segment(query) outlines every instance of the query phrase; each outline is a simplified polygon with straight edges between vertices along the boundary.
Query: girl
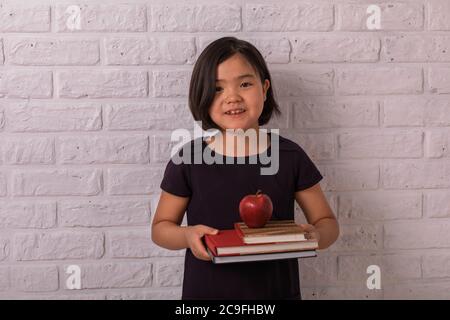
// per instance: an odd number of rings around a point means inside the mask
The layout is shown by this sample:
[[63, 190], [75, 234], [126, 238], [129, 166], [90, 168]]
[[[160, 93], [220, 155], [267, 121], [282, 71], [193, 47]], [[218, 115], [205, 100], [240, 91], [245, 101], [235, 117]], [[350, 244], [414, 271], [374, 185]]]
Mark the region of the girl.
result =
[[[189, 106], [195, 120], [201, 122], [204, 130], [217, 129], [223, 134], [210, 141], [201, 139], [187, 143], [179, 152], [179, 156], [188, 150], [193, 150], [194, 143], [201, 143], [203, 152], [206, 148], [225, 159], [222, 163], [205, 164], [187, 163], [175, 164], [172, 158], [167, 164], [160, 187], [162, 191], [152, 224], [152, 240], [159, 246], [173, 250], [186, 249], [182, 299], [301, 299], [299, 284], [298, 259], [292, 259], [216, 265], [212, 263], [202, 241], [205, 234], [214, 234], [221, 230], [234, 228], [234, 223], [241, 221], [238, 208], [240, 200], [246, 195], [255, 193], [259, 189], [271, 198], [273, 205], [272, 220], [294, 219], [294, 200], [302, 209], [309, 224], [302, 225], [319, 239], [319, 249], [325, 249], [335, 242], [339, 232], [338, 223], [318, 183], [323, 177], [309, 157], [299, 145], [288, 139], [278, 135], [279, 146], [277, 151], [271, 150], [271, 142], [258, 139], [258, 151], [267, 146], [265, 153], [278, 152], [279, 166], [277, 173], [272, 175], [260, 175], [261, 163], [249, 160], [260, 155], [247, 145], [241, 150], [227, 148], [236, 135], [230, 134], [228, 129], [259, 130], [259, 126], [266, 124], [274, 113], [281, 114], [271, 87], [271, 77], [262, 55], [251, 43], [231, 37], [224, 37], [209, 44], [198, 58], [193, 70], [189, 93]], [[187, 226], [180, 226], [185, 212], [187, 212]], [[227, 162], [231, 159], [244, 158], [245, 163], [235, 161]]]

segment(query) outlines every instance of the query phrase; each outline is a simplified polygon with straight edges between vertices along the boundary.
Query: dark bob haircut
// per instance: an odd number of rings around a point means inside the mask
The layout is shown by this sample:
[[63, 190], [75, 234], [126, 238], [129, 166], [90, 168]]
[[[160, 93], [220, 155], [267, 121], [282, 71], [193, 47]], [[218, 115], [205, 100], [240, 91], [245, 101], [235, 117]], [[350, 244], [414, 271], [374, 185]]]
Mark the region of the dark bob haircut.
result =
[[266, 78], [270, 81], [270, 86], [267, 92], [262, 113], [258, 119], [259, 127], [269, 122], [274, 112], [278, 115], [282, 114], [273, 94], [272, 83], [270, 74], [264, 59], [258, 49], [249, 42], [232, 37], [224, 37], [214, 41], [207, 46], [200, 55], [194, 66], [191, 78], [189, 92], [189, 107], [195, 121], [202, 121], [202, 130], [215, 129], [221, 129], [213, 121], [209, 115], [209, 109], [212, 104], [216, 94], [216, 72], [218, 65], [232, 56], [237, 53], [242, 54], [258, 74], [263, 84]]

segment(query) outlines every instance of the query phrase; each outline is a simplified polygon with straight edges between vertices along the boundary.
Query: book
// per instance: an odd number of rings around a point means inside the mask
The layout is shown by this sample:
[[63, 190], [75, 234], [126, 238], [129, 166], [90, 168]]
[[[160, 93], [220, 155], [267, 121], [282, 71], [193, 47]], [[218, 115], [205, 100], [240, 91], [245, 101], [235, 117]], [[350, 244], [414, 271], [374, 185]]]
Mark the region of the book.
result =
[[253, 244], [245, 244], [235, 228], [228, 230], [220, 230], [216, 235], [205, 234], [205, 241], [206, 245], [215, 256], [238, 255], [243, 255], [267, 253], [282, 252], [308, 250], [313, 250], [318, 247], [318, 243], [314, 239], [305, 241], [287, 242], [276, 242]]
[[243, 222], [236, 222], [234, 226], [240, 236], [246, 244], [251, 244], [273, 242], [308, 241], [306, 240], [311, 240], [311, 235], [305, 231], [302, 227], [296, 224], [294, 220], [269, 220], [264, 227], [258, 228], [250, 228]]
[[277, 260], [284, 259], [301, 258], [305, 258], [316, 257], [317, 255], [315, 250], [298, 251], [286, 252], [275, 253], [259, 254], [243, 255], [233, 256], [216, 256], [211, 252], [209, 248], [207, 248], [208, 253], [210, 256], [214, 264], [236, 263], [243, 262], [260, 261]]

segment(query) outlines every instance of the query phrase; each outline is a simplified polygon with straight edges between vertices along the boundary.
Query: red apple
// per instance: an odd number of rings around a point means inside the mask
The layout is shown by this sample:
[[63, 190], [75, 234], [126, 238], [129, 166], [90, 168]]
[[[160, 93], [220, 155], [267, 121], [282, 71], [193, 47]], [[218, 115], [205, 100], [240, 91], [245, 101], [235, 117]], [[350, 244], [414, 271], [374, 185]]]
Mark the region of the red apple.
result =
[[243, 198], [240, 202], [239, 206], [239, 210], [240, 216], [243, 222], [250, 228], [258, 228], [263, 227], [272, 216], [273, 206], [270, 197], [263, 193], [259, 189], [255, 195], [248, 195]]

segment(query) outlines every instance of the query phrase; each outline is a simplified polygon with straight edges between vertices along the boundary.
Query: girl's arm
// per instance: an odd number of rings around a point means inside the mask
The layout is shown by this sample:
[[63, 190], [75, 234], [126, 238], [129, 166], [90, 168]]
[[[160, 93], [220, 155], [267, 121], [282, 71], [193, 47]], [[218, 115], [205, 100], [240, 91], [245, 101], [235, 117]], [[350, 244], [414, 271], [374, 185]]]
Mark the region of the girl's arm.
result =
[[152, 241], [158, 245], [167, 249], [174, 250], [184, 249], [188, 246], [184, 235], [186, 227], [179, 226], [181, 225], [190, 197], [181, 197], [173, 195], [162, 190], [160, 197], [155, 213], [152, 224]]
[[155, 214], [152, 225], [152, 233], [151, 237], [153, 242], [158, 245], [167, 249], [176, 250], [190, 248], [194, 256], [199, 259], [207, 261], [211, 260], [202, 241], [204, 234], [216, 234], [219, 230], [200, 224], [193, 226], [180, 226], [190, 198], [188, 197], [181, 197], [162, 191]]
[[308, 231], [312, 231], [318, 233], [319, 243], [319, 249], [326, 249], [336, 241], [339, 235], [339, 226], [337, 220], [324, 195], [319, 182], [317, 184], [307, 189], [295, 193], [295, 197], [297, 202], [302, 209], [309, 224], [305, 226]]

